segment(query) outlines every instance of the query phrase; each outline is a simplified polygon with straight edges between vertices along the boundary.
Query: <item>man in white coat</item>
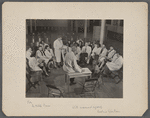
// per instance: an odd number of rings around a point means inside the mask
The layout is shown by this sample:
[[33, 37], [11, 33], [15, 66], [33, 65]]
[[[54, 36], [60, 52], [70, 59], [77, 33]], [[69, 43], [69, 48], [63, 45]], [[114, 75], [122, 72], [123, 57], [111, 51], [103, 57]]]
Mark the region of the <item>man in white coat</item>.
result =
[[62, 36], [57, 36], [59, 37], [55, 40], [53, 44], [55, 56], [56, 56], [56, 60], [58, 67], [60, 67], [61, 57], [63, 45], [62, 38]]
[[[72, 72], [79, 72], [79, 73], [83, 72], [82, 68], [77, 64], [77, 62], [75, 54], [77, 49], [76, 45], [72, 45], [72, 51], [71, 51], [66, 54], [64, 63], [63, 68], [64, 71], [69, 73]], [[70, 85], [71, 85], [75, 84], [74, 79], [75, 78], [70, 78]]]

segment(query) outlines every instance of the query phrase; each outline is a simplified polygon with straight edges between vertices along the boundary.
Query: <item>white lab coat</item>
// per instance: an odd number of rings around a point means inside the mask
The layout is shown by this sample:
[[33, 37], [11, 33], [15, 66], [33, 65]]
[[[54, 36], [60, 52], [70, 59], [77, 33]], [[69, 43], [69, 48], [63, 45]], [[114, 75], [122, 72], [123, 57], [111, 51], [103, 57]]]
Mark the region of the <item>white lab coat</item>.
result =
[[115, 71], [119, 70], [122, 66], [123, 64], [123, 60], [122, 56], [117, 57], [116, 54], [115, 54], [111, 62], [107, 62], [106, 64], [110, 71]]
[[100, 46], [99, 48], [95, 47], [94, 48], [91, 55], [93, 57], [93, 59], [95, 54], [98, 55], [100, 54], [102, 48]]
[[59, 48], [62, 48], [63, 44], [62, 40], [59, 41], [57, 38], [54, 42], [53, 46], [54, 48], [56, 58], [56, 62], [61, 62], [61, 56], [62, 50]]
[[42, 61], [43, 59], [46, 64], [50, 61], [49, 60], [44, 54], [44, 52], [42, 55], [41, 51], [37, 50], [36, 55], [37, 60], [40, 64], [41, 63], [41, 59]]
[[29, 60], [29, 65], [33, 72], [34, 71], [42, 71], [42, 69], [38, 66], [39, 64], [36, 59], [35, 57], [31, 57]]
[[81, 72], [82, 71], [81, 67], [77, 64], [76, 59], [76, 58], [75, 54], [71, 51], [67, 53], [65, 57], [65, 61], [63, 66], [63, 70], [67, 72]]
[[53, 55], [54, 57], [52, 49], [49, 50], [51, 51], [45, 50], [45, 55], [49, 60], [52, 59]]

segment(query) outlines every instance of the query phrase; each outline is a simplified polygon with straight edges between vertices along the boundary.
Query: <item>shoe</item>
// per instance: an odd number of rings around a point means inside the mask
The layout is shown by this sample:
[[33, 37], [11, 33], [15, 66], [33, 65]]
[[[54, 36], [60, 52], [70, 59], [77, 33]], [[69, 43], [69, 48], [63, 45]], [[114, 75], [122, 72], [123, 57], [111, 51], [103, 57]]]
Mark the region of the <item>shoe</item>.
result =
[[77, 83], [73, 82], [69, 84], [71, 85], [70, 86], [75, 84]]
[[46, 73], [45, 76], [48, 77], [50, 76]]

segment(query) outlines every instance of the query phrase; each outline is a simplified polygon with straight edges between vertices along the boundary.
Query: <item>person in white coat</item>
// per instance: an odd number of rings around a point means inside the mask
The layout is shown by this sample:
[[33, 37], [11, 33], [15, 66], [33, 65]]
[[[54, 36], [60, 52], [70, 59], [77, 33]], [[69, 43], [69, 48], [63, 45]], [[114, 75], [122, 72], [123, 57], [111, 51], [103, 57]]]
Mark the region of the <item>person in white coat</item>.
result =
[[[63, 70], [66, 72], [70, 73], [71, 72], [79, 72], [79, 73], [83, 72], [82, 68], [77, 64], [77, 62], [75, 54], [77, 49], [76, 45], [72, 45], [72, 51], [68, 52], [65, 57], [65, 61], [63, 66]], [[71, 85], [75, 84], [74, 79], [75, 78], [70, 78], [70, 85]]]
[[62, 37], [61, 36], [57, 36], [59, 37], [54, 41], [53, 45], [56, 58], [56, 61], [58, 65], [59, 68], [60, 66], [61, 61], [61, 57], [63, 46]]
[[112, 59], [112, 61], [111, 62], [107, 62], [106, 65], [110, 71], [116, 71], [120, 69], [121, 69], [121, 68], [123, 64], [123, 57], [117, 53], [116, 53]]

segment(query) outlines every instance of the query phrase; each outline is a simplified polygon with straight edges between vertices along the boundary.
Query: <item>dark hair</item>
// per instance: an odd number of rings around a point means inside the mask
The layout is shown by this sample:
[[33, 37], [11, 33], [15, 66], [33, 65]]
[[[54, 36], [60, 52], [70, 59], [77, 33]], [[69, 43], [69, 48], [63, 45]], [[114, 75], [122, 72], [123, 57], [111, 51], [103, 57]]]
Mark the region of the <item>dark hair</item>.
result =
[[32, 52], [30, 57], [35, 57], [36, 55], [36, 51], [35, 50], [33, 51]]
[[48, 48], [50, 46], [46, 45], [44, 50]]
[[60, 34], [56, 37], [59, 38], [61, 37], [62, 39], [62, 35], [61, 36]]
[[33, 47], [27, 46], [26, 49], [27, 51], [30, 47], [33, 52], [34, 47], [33, 49]]

